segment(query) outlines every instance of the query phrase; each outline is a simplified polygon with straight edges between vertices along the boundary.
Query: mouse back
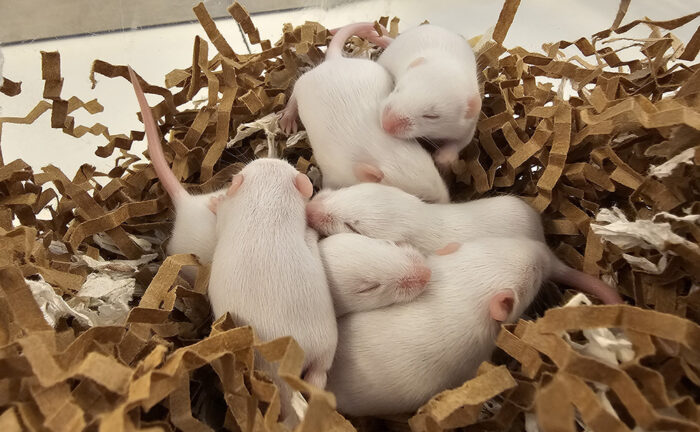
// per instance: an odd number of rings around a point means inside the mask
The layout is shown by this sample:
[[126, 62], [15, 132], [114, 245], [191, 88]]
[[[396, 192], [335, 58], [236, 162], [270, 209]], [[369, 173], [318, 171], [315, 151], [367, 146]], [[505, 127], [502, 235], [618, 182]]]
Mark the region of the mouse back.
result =
[[310, 182], [307, 176], [299, 172], [286, 161], [272, 158], [262, 158], [253, 161], [244, 167], [234, 178], [232, 185], [226, 193], [227, 198], [221, 201], [218, 207], [218, 215], [225, 220], [235, 207], [235, 213], [248, 216], [259, 217], [263, 220], [270, 218], [279, 218], [285, 215], [293, 214], [303, 218], [305, 206], [313, 190]]

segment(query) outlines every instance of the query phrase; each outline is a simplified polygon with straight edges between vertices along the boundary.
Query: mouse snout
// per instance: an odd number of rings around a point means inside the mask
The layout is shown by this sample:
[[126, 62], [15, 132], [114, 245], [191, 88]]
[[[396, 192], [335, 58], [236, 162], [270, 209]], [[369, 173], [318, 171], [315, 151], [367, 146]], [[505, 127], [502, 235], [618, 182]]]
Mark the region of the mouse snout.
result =
[[410, 290], [423, 289], [427, 285], [430, 280], [432, 271], [427, 266], [423, 265], [415, 265], [411, 270], [408, 276], [402, 278], [400, 282], [400, 286], [405, 289]]
[[382, 111], [381, 122], [382, 128], [391, 135], [399, 134], [405, 131], [411, 124], [410, 119], [407, 117], [401, 116], [397, 114], [388, 107], [387, 107]]
[[329, 218], [329, 214], [325, 210], [323, 204], [317, 201], [310, 201], [306, 206], [306, 217], [308, 225], [315, 229], [318, 229], [328, 222]]

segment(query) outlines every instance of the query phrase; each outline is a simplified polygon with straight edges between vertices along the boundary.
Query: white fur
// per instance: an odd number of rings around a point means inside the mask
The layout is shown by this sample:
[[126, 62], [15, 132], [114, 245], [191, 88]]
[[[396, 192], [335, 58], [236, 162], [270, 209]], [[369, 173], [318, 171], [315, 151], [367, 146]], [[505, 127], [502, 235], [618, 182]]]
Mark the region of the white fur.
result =
[[423, 292], [425, 285], [421, 283], [414, 283], [410, 287], [402, 286], [402, 281], [413, 276], [417, 270], [426, 269], [425, 257], [416, 249], [408, 245], [398, 245], [390, 241], [375, 239], [352, 233], [344, 233], [327, 237], [319, 242], [319, 248], [326, 273], [337, 316], [341, 316], [347, 313], [379, 308], [395, 303], [408, 302]]
[[495, 294], [512, 289], [516, 299], [509, 321], [516, 319], [530, 303], [551, 271], [550, 251], [543, 243], [525, 239], [485, 238], [463, 244], [460, 249], [449, 255], [427, 257], [433, 276], [425, 292], [410, 303], [393, 305], [383, 309], [349, 314], [339, 320], [339, 343], [333, 366], [329, 374], [327, 389], [336, 395], [339, 412], [354, 416], [395, 414], [414, 411], [439, 391], [458, 386], [474, 375], [480, 363], [490, 358], [500, 325], [489, 316], [489, 303]]
[[[474, 134], [479, 112], [471, 112], [467, 119], [468, 98], [480, 98], [475, 56], [468, 42], [458, 34], [438, 26], [426, 24], [408, 30], [400, 34], [386, 49], [378, 59], [378, 63], [386, 68], [394, 77], [396, 84], [395, 88], [382, 104], [382, 110], [388, 106], [395, 113], [411, 120], [412, 126], [396, 136], [404, 138], [424, 137], [445, 140], [452, 140], [453, 149], [458, 152], [470, 142]], [[409, 68], [412, 62], [421, 57], [426, 60], [420, 64]], [[424, 114], [439, 115], [439, 119], [425, 119]]]
[[442, 204], [428, 204], [396, 188], [379, 184], [365, 183], [333, 191], [322, 191], [316, 195], [309, 205], [308, 213], [319, 212], [323, 215], [309, 216], [309, 223], [323, 235], [354, 231], [370, 237], [409, 243], [426, 253], [430, 253], [452, 242], [465, 242], [475, 238], [495, 236], [529, 238], [534, 240], [545, 241], [540, 215], [524, 201], [514, 196], [503, 196], [481, 199], [464, 203]]
[[202, 264], [211, 263], [216, 245], [216, 216], [208, 207], [210, 200], [214, 197], [221, 195], [226, 191], [218, 191], [209, 194], [184, 196], [175, 203], [175, 220], [167, 250], [169, 255], [189, 253], [194, 254]]
[[293, 95], [298, 104], [299, 114], [308, 134], [316, 160], [323, 174], [323, 183], [325, 187], [335, 188], [353, 185], [359, 182], [353, 171], [355, 163], [368, 163], [377, 167], [385, 174], [382, 183], [398, 187], [427, 201], [438, 202], [449, 202], [449, 195], [446, 187], [430, 156], [417, 142], [399, 139], [384, 133], [378, 121], [380, 103], [392, 90], [392, 79], [384, 68], [369, 60], [334, 57], [301, 76], [295, 85]]
[[295, 187], [294, 180], [298, 172], [287, 162], [274, 159], [259, 159], [250, 163], [241, 172], [244, 181], [233, 196], [227, 196], [218, 206], [216, 231], [218, 240], [213, 259], [209, 289], [209, 295], [215, 318], [229, 311], [237, 324], [252, 325], [261, 340], [266, 341], [288, 335], [293, 336], [305, 352], [304, 368], [307, 380], [322, 388], [325, 384], [326, 374], [332, 361], [337, 341], [337, 329], [334, 310], [317, 246], [317, 234], [306, 226], [304, 211], [306, 201]]

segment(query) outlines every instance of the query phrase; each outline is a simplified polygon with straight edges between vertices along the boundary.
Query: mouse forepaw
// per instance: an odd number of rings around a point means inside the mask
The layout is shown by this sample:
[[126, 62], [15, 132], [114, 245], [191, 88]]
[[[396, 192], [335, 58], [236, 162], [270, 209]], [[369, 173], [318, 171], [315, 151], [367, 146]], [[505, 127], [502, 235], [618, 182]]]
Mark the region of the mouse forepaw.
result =
[[288, 107], [283, 110], [282, 115], [279, 120], [279, 125], [282, 130], [285, 134], [289, 135], [298, 131], [298, 127], [296, 119], [297, 114], [296, 110], [290, 109]]
[[441, 170], [448, 170], [452, 165], [458, 159], [459, 155], [458, 151], [450, 146], [445, 147], [437, 151], [434, 157], [436, 164]]
[[210, 198], [207, 206], [212, 213], [217, 214], [218, 208], [219, 205], [224, 198], [223, 196], [214, 196]]

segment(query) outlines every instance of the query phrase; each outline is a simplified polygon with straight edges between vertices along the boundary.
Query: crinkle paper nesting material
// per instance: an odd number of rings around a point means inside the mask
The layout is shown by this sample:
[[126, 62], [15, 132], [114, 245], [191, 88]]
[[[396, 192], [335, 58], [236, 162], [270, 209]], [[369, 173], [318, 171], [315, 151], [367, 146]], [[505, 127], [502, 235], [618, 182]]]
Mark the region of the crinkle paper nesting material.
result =
[[[639, 20], [622, 24], [630, 0], [623, 0], [610, 28], [576, 40], [545, 43], [540, 52], [502, 46], [520, 1], [507, 0], [492, 31], [473, 39], [485, 98], [475, 142], [466, 149], [448, 179], [454, 198], [464, 201], [503, 192], [521, 196], [542, 213], [548, 241], [567, 263], [613, 283], [636, 306], [594, 306], [577, 296], [568, 307], [550, 309], [542, 318], [504, 327], [498, 338], [500, 366], [483, 363], [476, 378], [436, 396], [416, 413], [385, 419], [352, 419], [353, 425], [335, 412], [334, 396], [305, 385], [299, 378], [303, 353], [290, 337], [261, 344], [250, 327], [235, 327], [228, 316], [212, 323], [206, 293], [209, 270], [187, 254], [165, 258], [163, 251], [173, 216], [171, 203], [159, 184], [152, 166], [130, 150], [134, 140], [143, 140], [143, 131], [116, 133], [100, 123], [79, 125], [72, 114], [80, 109], [91, 115], [103, 111], [100, 102], [62, 95], [64, 78], [58, 52], [42, 52], [43, 99], [24, 117], [0, 117], [0, 135], [5, 124], [29, 124], [45, 114], [53, 127], [78, 139], [88, 133], [105, 137], [95, 154], [114, 159], [114, 167], [105, 174], [86, 164], [70, 177], [53, 165], [36, 172], [20, 159], [0, 163], [0, 430], [185, 430], [285, 430], [276, 421], [279, 403], [276, 389], [254, 363], [254, 351], [279, 364], [279, 373], [309, 399], [301, 431], [397, 430], [438, 431], [462, 426], [469, 430], [573, 431], [578, 427], [604, 431], [659, 430], [698, 431], [697, 389], [700, 383], [698, 214], [700, 118], [700, 66], [694, 62], [700, 48], [700, 29], [685, 45], [669, 32], [682, 25], [697, 25], [698, 13], [667, 21]], [[197, 36], [193, 42], [192, 63], [165, 75], [165, 87], [140, 82], [145, 91], [160, 97], [153, 110], [164, 138], [164, 150], [176, 176], [194, 193], [219, 189], [250, 159], [268, 154], [286, 158], [320, 183], [304, 130], [291, 137], [282, 136], [274, 120], [288, 98], [295, 78], [320, 62], [330, 35], [320, 23], [286, 24], [277, 43], [262, 39], [245, 9], [238, 2], [228, 9], [255, 47], [254, 54], [234, 52], [201, 2], [193, 9], [210, 42]], [[126, 66], [95, 59], [90, 76], [94, 87], [104, 79], [129, 79]], [[355, 55], [376, 56], [377, 48], [355, 37], [346, 46]], [[20, 82], [3, 76], [0, 98], [20, 94]], [[195, 281], [179, 276], [182, 266], [198, 267]], [[398, 35], [398, 19], [381, 18], [378, 22]], [[632, 28], [649, 28], [647, 38], [629, 39]], [[192, 100], [205, 88], [204, 100]]]

